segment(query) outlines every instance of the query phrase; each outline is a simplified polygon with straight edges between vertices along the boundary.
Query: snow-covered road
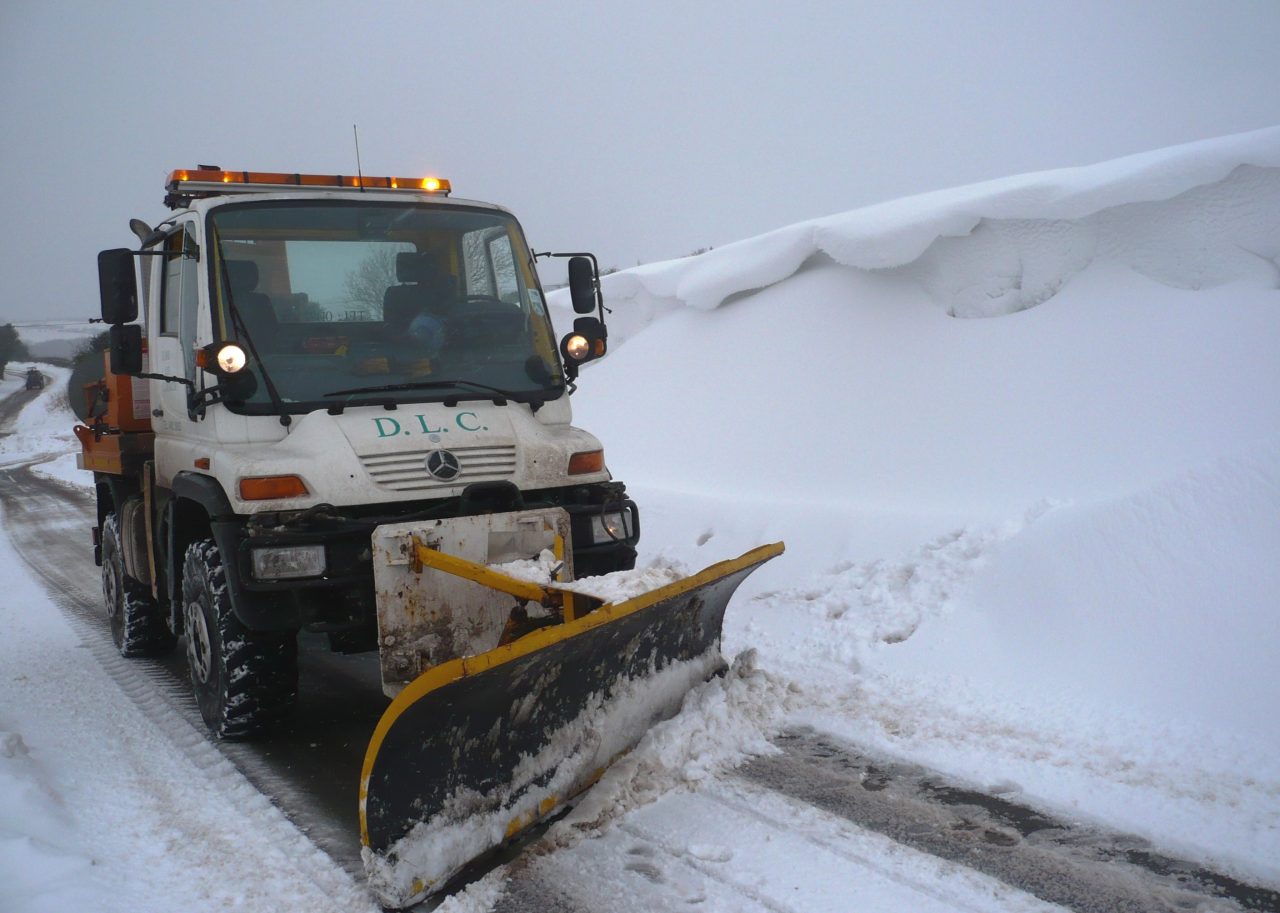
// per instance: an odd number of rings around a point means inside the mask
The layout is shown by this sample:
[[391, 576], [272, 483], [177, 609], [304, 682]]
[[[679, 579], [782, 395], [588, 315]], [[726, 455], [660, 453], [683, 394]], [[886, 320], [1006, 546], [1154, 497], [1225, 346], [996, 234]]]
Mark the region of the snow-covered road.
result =
[[[340, 656], [321, 646], [302, 650], [301, 685], [310, 696], [291, 728], [267, 746], [232, 742], [219, 746], [225, 756], [332, 857], [353, 873], [362, 873], [358, 850], [350, 836], [356, 832], [355, 786], [368, 737], [385, 706], [376, 661], [372, 656]], [[85, 539], [93, 504], [87, 495], [41, 478], [23, 468], [0, 470], [0, 488], [9, 539], [63, 610], [90, 627], [96, 640], [106, 630], [99, 576]], [[184, 652], [178, 649], [168, 657], [143, 663], [125, 663], [121, 671], [138, 665], [169, 710], [198, 730], [204, 727], [191, 696]]]
[[[117, 802], [109, 772], [92, 770], [99, 740], [165, 742], [177, 761], [193, 761], [202, 783], [164, 781], [148, 775], [142, 789], [158, 796], [204, 791], [243, 805], [245, 790], [257, 790], [297, 828], [263, 814], [246, 816], [239, 826], [262, 829], [254, 838], [281, 853], [292, 853], [303, 840], [343, 867], [357, 893], [361, 875], [354, 818], [354, 787], [370, 721], [368, 709], [385, 704], [377, 685], [376, 664], [370, 681], [359, 657], [338, 662], [357, 673], [337, 678], [325, 650], [306, 650], [300, 715], [279, 739], [258, 745], [207, 742], [186, 688], [180, 652], [164, 660], [126, 661], [115, 655], [100, 607], [97, 574], [84, 540], [92, 506], [84, 494], [43, 479], [21, 466], [0, 469], [0, 501], [6, 534], [26, 568], [9, 562], [9, 569], [38, 579], [83, 648], [64, 660], [88, 660], [78, 677], [110, 680], [77, 695], [78, 711], [60, 735], [77, 746], [66, 754], [86, 765], [77, 775], [79, 790], [94, 791], [93, 777], [104, 774], [92, 809]], [[585, 837], [580, 816], [533, 847], [535, 863], [520, 862], [489, 877], [509, 881], [500, 909], [510, 910], [554, 907], [544, 895], [553, 882], [562, 909], [601, 910], [600, 900], [622, 890], [628, 909], [677, 910], [700, 898], [713, 901], [711, 909], [814, 909], [813, 898], [826, 896], [831, 910], [862, 897], [900, 909], [1040, 910], [1017, 891], [920, 855], [909, 865], [875, 862], [854, 896], [841, 888], [866, 853], [845, 848], [851, 829], [836, 816], [819, 827], [823, 814], [808, 808], [811, 834], [793, 834], [785, 801], [773, 819], [749, 807], [770, 804], [741, 797], [754, 791], [742, 784], [729, 788], [714, 781], [694, 796], [659, 799], [640, 815], [627, 815], [612, 838]], [[246, 892], [270, 891], [274, 878], [249, 866], [238, 872], [237, 853], [219, 853], [215, 844], [206, 864]], [[826, 852], [824, 883], [806, 878], [806, 894], [795, 897], [788, 857], [803, 858], [812, 873], [815, 840]], [[148, 823], [162, 833], [170, 816], [184, 816], [185, 802], [166, 801], [166, 818], [135, 823], [135, 837], [147, 841]], [[95, 721], [127, 716], [128, 739], [95, 729]], [[681, 820], [699, 806], [712, 812], [695, 815], [701, 835], [668, 819], [674, 812]], [[771, 863], [758, 871], [746, 868], [748, 851], [765, 854]], [[128, 762], [134, 773], [146, 769], [146, 751]], [[99, 810], [97, 824], [105, 825], [112, 816]], [[670, 878], [662, 872], [684, 868], [684, 875]]]
[[[698, 909], [799, 911], [864, 909], [1002, 911], [1051, 910], [1054, 902], [1080, 913], [1114, 910], [1237, 909], [1222, 897], [1246, 901], [1240, 909], [1280, 910], [1280, 894], [1153, 851], [1148, 841], [1054, 820], [1028, 807], [954, 783], [936, 771], [906, 768], [811, 732], [780, 734], [771, 753], [699, 784], [619, 812], [592, 798], [524, 848], [525, 855], [494, 870], [447, 905], [486, 906], [505, 913], [532, 909], [569, 911]], [[0, 500], [7, 537], [87, 649], [90, 664], [80, 676], [103, 674], [120, 690], [93, 689], [98, 706], [92, 718], [139, 712], [124, 743], [158, 741], [199, 768], [200, 783], [163, 782], [148, 776], [144, 790], [171, 797], [160, 817], [135, 823], [136, 837], [174, 827], [186, 813], [177, 795], [203, 789], [240, 804], [247, 789], [259, 791], [288, 821], [263, 813], [242, 821], [279, 853], [292, 853], [305, 842], [318, 865], [321, 852], [345, 871], [324, 866], [327, 878], [352, 879], [346, 890], [359, 892], [360, 869], [352, 815], [353, 759], [359, 760], [372, 711], [382, 706], [375, 666], [356, 657], [335, 662], [323, 647], [303, 651], [302, 711], [282, 737], [264, 744], [207, 743], [187, 691], [180, 654], [156, 661], [127, 661], [115, 656], [98, 602], [97, 577], [83, 540], [91, 505], [84, 494], [41, 478], [20, 466], [0, 469]], [[94, 740], [108, 737], [82, 720], [64, 734], [94, 754]], [[263, 870], [235, 872], [230, 879], [253, 891], [273, 891]], [[233, 853], [219, 857], [216, 843], [206, 865], [224, 873], [235, 865]], [[112, 806], [109, 775], [91, 807]], [[128, 762], [136, 773], [144, 768], [149, 748]], [[734, 669], [730, 686], [755, 670]], [[617, 817], [603, 833], [598, 816]]]

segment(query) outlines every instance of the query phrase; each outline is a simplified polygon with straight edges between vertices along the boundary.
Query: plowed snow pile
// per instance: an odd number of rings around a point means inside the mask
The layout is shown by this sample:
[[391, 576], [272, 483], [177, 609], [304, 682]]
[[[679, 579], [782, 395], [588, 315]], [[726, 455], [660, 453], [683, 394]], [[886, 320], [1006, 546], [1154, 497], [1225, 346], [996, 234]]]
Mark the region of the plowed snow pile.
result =
[[727, 619], [727, 652], [755, 646], [761, 668], [800, 683], [811, 711], [790, 716], [1071, 815], [1104, 819], [1178, 851], [1275, 882], [1280, 875], [1280, 626], [1280, 128], [1076, 168], [935, 193], [796, 225], [689, 259], [645, 266], [606, 278], [613, 352], [581, 378], [574, 418], [607, 441], [610, 469], [628, 483], [644, 509], [646, 559], [700, 566], [766, 540], [785, 538], [789, 551], [745, 584]]

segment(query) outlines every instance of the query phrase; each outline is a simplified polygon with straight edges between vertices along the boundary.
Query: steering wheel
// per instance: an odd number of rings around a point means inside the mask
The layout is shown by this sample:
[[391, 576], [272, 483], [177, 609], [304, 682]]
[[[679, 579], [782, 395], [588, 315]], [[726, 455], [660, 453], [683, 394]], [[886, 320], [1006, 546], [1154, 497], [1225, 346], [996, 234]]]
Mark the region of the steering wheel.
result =
[[483, 294], [469, 294], [463, 298], [462, 305], [451, 314], [449, 336], [451, 342], [464, 344], [482, 339], [495, 332], [500, 336], [518, 333], [525, 319], [525, 314], [519, 305], [505, 301], [493, 295]]
[[463, 297], [463, 305], [480, 304], [497, 305], [505, 307], [517, 307], [509, 303], [494, 295], [484, 294], [469, 294]]

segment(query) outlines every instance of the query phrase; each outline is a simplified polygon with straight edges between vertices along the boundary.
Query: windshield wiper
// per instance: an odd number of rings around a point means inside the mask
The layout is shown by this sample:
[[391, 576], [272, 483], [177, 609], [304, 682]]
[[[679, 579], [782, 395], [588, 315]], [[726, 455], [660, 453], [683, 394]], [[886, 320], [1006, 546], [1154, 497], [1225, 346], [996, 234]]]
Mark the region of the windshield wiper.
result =
[[260, 372], [273, 408], [277, 414], [281, 425], [288, 431], [292, 419], [268, 371], [265, 363], [260, 356], [245, 322], [235, 302], [231, 289], [226, 258], [222, 251], [220, 238], [215, 227], [214, 242], [217, 247], [220, 276], [232, 322], [233, 329], [237, 332], [238, 338], [246, 344]]
[[478, 382], [462, 379], [419, 381], [354, 388], [324, 393], [325, 397], [345, 396], [453, 387], [462, 387], [492, 394], [497, 405], [505, 405], [506, 400], [531, 404], [531, 411], [536, 411], [545, 403], [545, 399], [532, 394], [521, 394]]

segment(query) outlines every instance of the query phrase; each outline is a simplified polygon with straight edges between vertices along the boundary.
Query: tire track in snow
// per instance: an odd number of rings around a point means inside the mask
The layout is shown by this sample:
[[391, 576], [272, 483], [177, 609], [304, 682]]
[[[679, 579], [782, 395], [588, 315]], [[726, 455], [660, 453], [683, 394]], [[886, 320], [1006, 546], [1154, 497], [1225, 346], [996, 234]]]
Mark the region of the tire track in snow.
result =
[[896, 844], [885, 836], [863, 830], [841, 818], [739, 778], [730, 777], [705, 784], [695, 790], [670, 792], [651, 804], [631, 811], [611, 828], [559, 847], [554, 836], [511, 869], [520, 869], [494, 911], [504, 913], [535, 909], [555, 913], [608, 909], [619, 913], [713, 909], [766, 911], [770, 913], [832, 913], [849, 910], [907, 910], [918, 913], [1063, 913], [1060, 909], [990, 877]]
[[505, 870], [509, 880], [493, 911], [503, 913], [532, 909], [570, 913], [605, 908], [620, 910], [752, 909], [780, 913], [846, 908], [966, 911], [1067, 909], [1082, 913], [1280, 911], [1280, 892], [1157, 851], [1142, 838], [1056, 818], [1005, 798], [972, 790], [920, 766], [871, 758], [830, 738], [807, 730], [785, 733], [775, 741], [782, 753], [755, 759], [731, 774], [690, 792], [671, 793], [625, 814], [613, 828], [564, 839], [554, 833]]
[[920, 851], [967, 866], [1045, 900], [1082, 913], [1164, 913], [1168, 911], [1280, 911], [1280, 891], [1248, 883], [1193, 862], [1161, 854], [1142, 838], [1060, 820], [1000, 797], [988, 795], [947, 781], [941, 774], [911, 764], [874, 760], [821, 734], [799, 730], [783, 734], [776, 741], [783, 753], [755, 759], [736, 771], [741, 778], [843, 818]]
[[[271, 787], [288, 796], [279, 779], [263, 785], [264, 773], [259, 763], [256, 777], [244, 769], [261, 747], [210, 742], [189, 690], [181, 648], [163, 661], [126, 659], [114, 649], [98, 589], [99, 571], [93, 561], [87, 535], [95, 510], [90, 495], [34, 475], [27, 464], [0, 468], [0, 502], [3, 506], [6, 530], [14, 548], [39, 580], [91, 656], [123, 694], [171, 745], [175, 746], [206, 779], [202, 785], [226, 795], [296, 873], [297, 881], [319, 885], [333, 898], [351, 897], [357, 909], [368, 906], [354, 832], [344, 830], [344, 838], [353, 846], [346, 858], [327, 851], [312, 835], [335, 830], [335, 825], [314, 814], [304, 814], [300, 823], [282, 808], [287, 804], [292, 810], [305, 807], [297, 801], [273, 802]], [[182, 784], [171, 784], [172, 802], [156, 802], [157, 809], [172, 808], [170, 825], [182, 830]], [[351, 806], [355, 807], [353, 780]]]
[[[798, 801], [780, 792], [764, 788], [739, 777], [737, 783], [725, 782], [707, 796], [726, 809], [786, 833], [797, 835], [817, 851], [837, 857], [850, 867], [844, 871], [862, 870], [936, 901], [947, 909], [975, 913], [990, 909], [990, 896], [1001, 892], [1000, 886], [991, 884], [984, 874], [961, 870], [947, 873], [958, 883], [949, 886], [936, 877], [926, 877], [922, 872], [919, 858], [903, 858], [901, 853], [885, 849], [883, 834], [841, 832], [836, 840], [829, 822], [814, 820], [827, 815], [818, 805]], [[1013, 909], [1057, 909], [1027, 897], [1003, 897], [1003, 902]], [[944, 861], [934, 859], [930, 865], [945, 866]], [[974, 903], [974, 893], [982, 896], [983, 902]], [[1007, 894], [1019, 893], [1011, 885]]]

